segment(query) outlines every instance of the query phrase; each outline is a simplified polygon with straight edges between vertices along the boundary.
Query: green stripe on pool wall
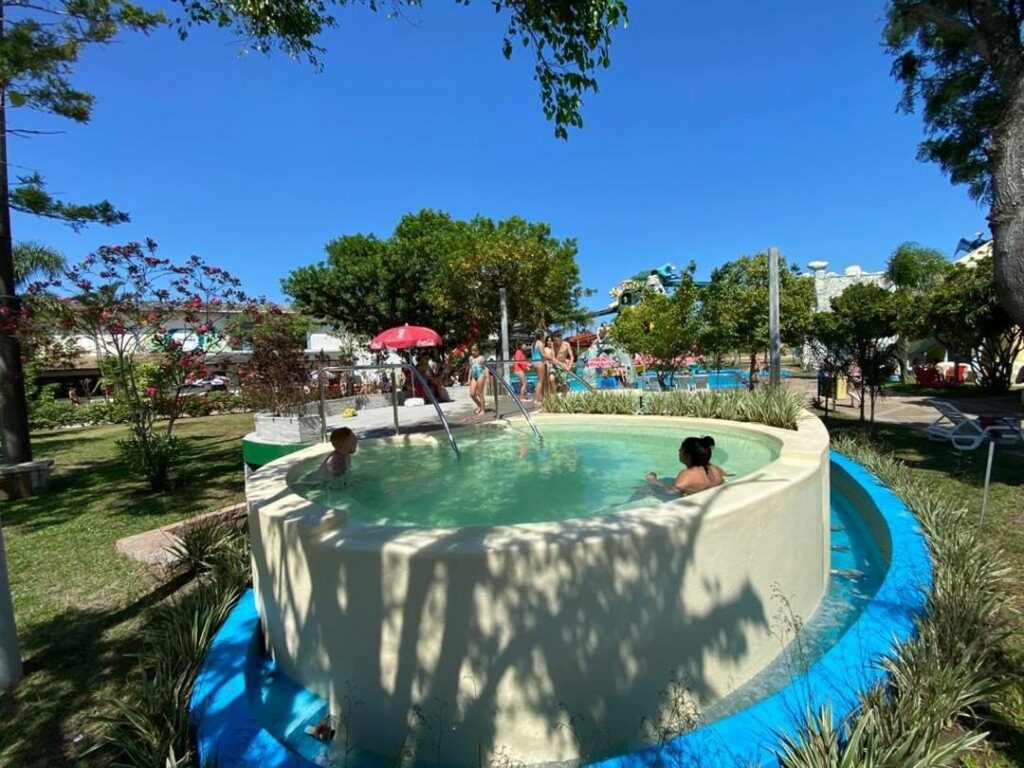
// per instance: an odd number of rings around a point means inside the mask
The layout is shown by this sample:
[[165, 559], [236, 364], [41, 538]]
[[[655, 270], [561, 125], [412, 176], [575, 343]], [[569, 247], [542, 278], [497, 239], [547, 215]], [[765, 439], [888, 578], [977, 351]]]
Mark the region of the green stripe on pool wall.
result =
[[243, 447], [243, 459], [247, 464], [258, 467], [310, 446], [306, 444], [268, 443], [247, 437], [242, 439]]

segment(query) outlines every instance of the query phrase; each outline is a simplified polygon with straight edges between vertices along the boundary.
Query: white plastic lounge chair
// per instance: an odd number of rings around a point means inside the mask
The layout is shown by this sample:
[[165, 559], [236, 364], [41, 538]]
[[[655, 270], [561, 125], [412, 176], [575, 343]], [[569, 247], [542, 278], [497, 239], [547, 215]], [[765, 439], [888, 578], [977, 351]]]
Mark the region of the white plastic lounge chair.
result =
[[925, 429], [929, 438], [936, 441], [950, 441], [954, 447], [963, 450], [974, 450], [988, 439], [1001, 444], [1012, 444], [1024, 441], [1019, 424], [1015, 424], [1006, 418], [994, 418], [992, 424], [983, 427], [980, 420], [970, 418], [950, 403], [935, 399], [927, 401], [940, 412], [940, 417]]

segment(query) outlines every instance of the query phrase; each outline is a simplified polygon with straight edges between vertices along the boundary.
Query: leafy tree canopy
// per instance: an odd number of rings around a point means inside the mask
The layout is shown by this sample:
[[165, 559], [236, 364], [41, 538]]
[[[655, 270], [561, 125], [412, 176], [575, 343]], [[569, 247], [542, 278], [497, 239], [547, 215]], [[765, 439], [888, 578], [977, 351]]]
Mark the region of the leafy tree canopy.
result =
[[[769, 345], [768, 258], [766, 252], [751, 256], [742, 256], [717, 268], [712, 272], [709, 286], [704, 289], [702, 296], [703, 305], [702, 312], [715, 327], [714, 334], [731, 342], [732, 347], [754, 350], [766, 349]], [[799, 274], [799, 267], [793, 263], [788, 269], [780, 264], [780, 336], [783, 343], [794, 345], [802, 343], [808, 327], [815, 299], [813, 281]]]
[[[611, 30], [628, 22], [625, 0], [490, 0], [494, 11], [509, 15], [502, 43], [503, 56], [510, 58], [518, 46], [532, 50], [534, 57], [534, 74], [539, 86], [544, 115], [553, 122], [556, 136], [567, 139], [569, 127], [582, 127], [581, 104], [584, 93], [598, 91], [595, 70], [610, 66]], [[276, 48], [293, 57], [304, 58], [319, 67], [320, 57], [325, 51], [319, 41], [323, 33], [337, 24], [331, 7], [345, 8], [359, 3], [374, 11], [385, 10], [392, 16], [401, 16], [404, 8], [422, 7], [424, 0], [314, 0], [285, 3], [270, 3], [248, 0], [228, 4], [215, 0], [175, 0], [185, 10], [186, 18], [178, 23], [179, 32], [184, 37], [192, 25], [211, 23], [236, 30], [256, 50], [268, 52]], [[456, 4], [469, 5], [471, 0], [455, 0]]]
[[580, 288], [575, 241], [554, 239], [547, 224], [528, 222], [518, 217], [496, 222], [484, 217], [461, 222], [439, 211], [426, 210], [404, 216], [389, 239], [363, 235], [346, 235], [327, 244], [327, 261], [294, 270], [281, 284], [302, 311], [334, 322], [357, 334], [368, 335], [405, 323], [435, 328], [449, 345], [497, 332], [500, 323], [499, 289], [506, 288], [510, 324], [532, 328], [571, 321], [579, 315]]
[[15, 284], [19, 289], [33, 281], [47, 281], [56, 279], [62, 272], [65, 266], [65, 260], [62, 254], [53, 248], [34, 241], [24, 241], [15, 244], [13, 254]]
[[663, 371], [672, 370], [677, 367], [675, 359], [693, 352], [699, 339], [700, 327], [697, 309], [698, 292], [688, 271], [682, 274], [682, 282], [671, 296], [647, 291], [639, 305], [623, 308], [609, 330], [615, 342], [631, 354], [650, 355], [661, 361], [659, 368]]
[[933, 336], [943, 343], [955, 358], [971, 361], [980, 385], [1003, 392], [1009, 387], [1013, 361], [1019, 353], [1024, 339], [1020, 328], [999, 301], [995, 292], [992, 259], [984, 258], [972, 265], [955, 265], [918, 303], [918, 333]]
[[951, 266], [945, 256], [940, 250], [926, 247], [914, 242], [903, 242], [889, 257], [886, 268], [886, 278], [899, 290], [904, 289], [912, 291], [924, 290], [938, 282]]
[[890, 376], [896, 359], [894, 339], [899, 321], [898, 299], [894, 293], [876, 284], [860, 283], [849, 286], [831, 302], [834, 323], [817, 329], [825, 333], [838, 365], [844, 346], [848, 349], [851, 359], [860, 368], [860, 419], [864, 422], [866, 394], [870, 396], [872, 423], [874, 418], [874, 404], [883, 384]]
[[992, 204], [989, 220], [994, 239], [996, 285], [1003, 303], [1019, 322], [1024, 322], [1024, 190], [1019, 181], [1019, 172], [1024, 163], [1024, 43], [1021, 36], [1024, 4], [1019, 0], [892, 0], [888, 5], [884, 41], [894, 60], [892, 74], [904, 87], [900, 108], [910, 112], [920, 103], [926, 132], [918, 153], [919, 159], [938, 163], [954, 183], [967, 185], [972, 196]]

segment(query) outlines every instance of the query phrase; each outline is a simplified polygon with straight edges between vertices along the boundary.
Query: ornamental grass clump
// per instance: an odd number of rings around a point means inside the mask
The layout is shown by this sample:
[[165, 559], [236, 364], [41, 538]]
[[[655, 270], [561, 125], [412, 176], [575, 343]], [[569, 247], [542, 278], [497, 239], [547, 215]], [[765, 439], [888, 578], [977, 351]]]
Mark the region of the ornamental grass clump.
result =
[[[798, 394], [782, 388], [762, 387], [753, 391], [735, 390], [676, 391], [644, 393], [642, 399], [642, 411], [643, 415], [720, 419], [756, 423], [787, 429], [796, 429], [804, 410], [805, 400]], [[641, 412], [641, 396], [637, 391], [598, 391], [579, 392], [546, 397], [542, 407], [545, 413], [600, 414], [635, 414]]]
[[[177, 597], [152, 609], [147, 615], [138, 656], [139, 665], [128, 681], [127, 694], [113, 702], [115, 712], [106, 719], [106, 730], [101, 741], [87, 752], [103, 754], [113, 765], [161, 768], [194, 768], [190, 741], [189, 702], [194, 681], [215, 634], [250, 582], [248, 536], [233, 526], [223, 524], [218, 527], [195, 526], [193, 530], [203, 532], [185, 540], [192, 549], [192, 560], [201, 561], [196, 579], [184, 585]], [[217, 530], [221, 537], [214, 541], [207, 533]]]
[[891, 455], [886, 455], [861, 442], [840, 437], [832, 446], [865, 466], [901, 497], [924, 527], [934, 565], [934, 581], [923, 617], [918, 621], [914, 638], [896, 649], [891, 657], [880, 662], [889, 678], [866, 691], [852, 716], [837, 724], [829, 709], [810, 714], [797, 737], [785, 741], [779, 757], [786, 768], [844, 768], [848, 766], [946, 766], [984, 740], [984, 713], [1002, 687], [1005, 642], [1015, 628], [1008, 598], [1015, 584], [1001, 554], [984, 546], [973, 520], [967, 519], [966, 511], [934, 491]]

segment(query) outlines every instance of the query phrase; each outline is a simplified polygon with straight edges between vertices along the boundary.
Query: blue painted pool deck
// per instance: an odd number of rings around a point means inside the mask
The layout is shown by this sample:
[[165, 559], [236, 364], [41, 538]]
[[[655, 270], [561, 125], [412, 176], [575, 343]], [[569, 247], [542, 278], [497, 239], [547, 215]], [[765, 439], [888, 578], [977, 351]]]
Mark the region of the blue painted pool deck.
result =
[[[659, 748], [652, 747], [591, 764], [595, 768], [650, 768], [666, 758], [682, 765], [735, 767], [744, 765], [779, 766], [775, 752], [783, 735], [795, 735], [807, 713], [830, 703], [834, 718], [844, 718], [857, 706], [857, 695], [885, 676], [877, 662], [913, 635], [916, 618], [923, 613], [932, 582], [932, 564], [920, 525], [899, 498], [859, 464], [834, 452], [831, 456], [833, 476], [838, 472], [857, 486], [877, 510], [888, 531], [891, 555], [890, 567], [876, 595], [839, 641], [784, 689], [739, 712], [681, 736]], [[278, 700], [273, 708], [279, 718], [283, 711], [290, 722], [308, 722], [309, 715], [325, 710], [325, 702], [276, 672], [263, 648], [252, 590], [245, 593], [218, 633], [196, 679], [190, 704], [196, 744], [201, 766], [263, 766], [267, 768], [315, 768], [316, 764], [283, 747], [264, 727], [262, 689], [269, 686]]]

